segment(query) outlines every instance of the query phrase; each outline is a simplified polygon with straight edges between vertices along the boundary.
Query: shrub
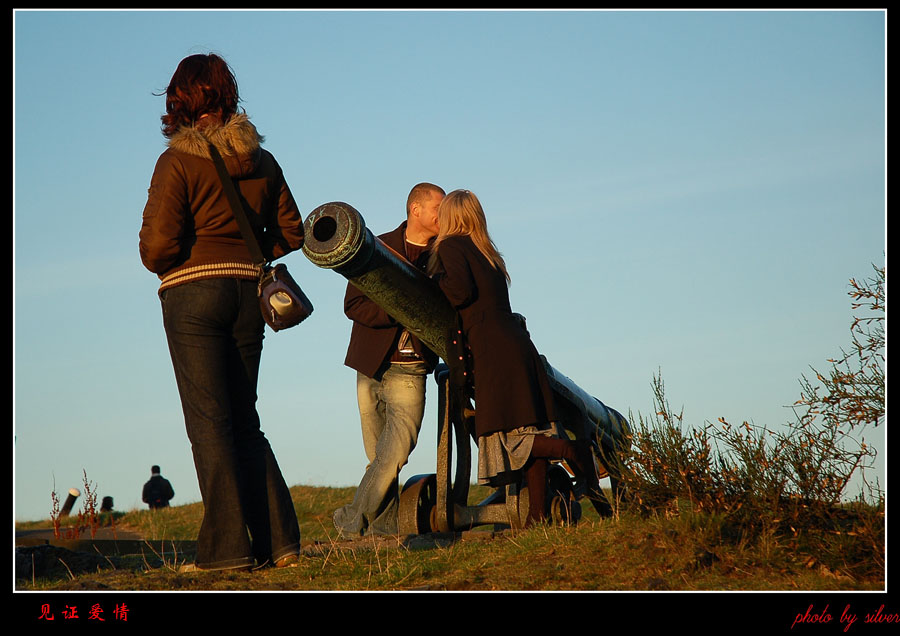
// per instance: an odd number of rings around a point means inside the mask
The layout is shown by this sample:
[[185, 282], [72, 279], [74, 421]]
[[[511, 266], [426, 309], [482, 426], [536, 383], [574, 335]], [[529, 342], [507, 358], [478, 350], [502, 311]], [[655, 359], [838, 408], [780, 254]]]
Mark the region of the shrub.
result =
[[[698, 428], [684, 427], [683, 412], [674, 413], [667, 400], [661, 375], [653, 377], [654, 415], [645, 419], [640, 413], [632, 434], [631, 449], [622, 460], [621, 481], [625, 494], [624, 503], [642, 512], [663, 512], [666, 516], [706, 513], [719, 517], [724, 535], [750, 540], [768, 540], [773, 534], [797, 548], [812, 552], [847, 570], [849, 561], [869, 567], [884, 568], [884, 493], [865, 478], [865, 470], [871, 468], [877, 452], [861, 437], [866, 427], [882, 424], [885, 412], [885, 268], [874, 267], [875, 277], [861, 283], [851, 278], [852, 309], [870, 312], [855, 316], [851, 328], [851, 349], [832, 361], [829, 374], [814, 372], [819, 385], [802, 376], [800, 398], [793, 406], [797, 420], [776, 431], [746, 423], [736, 427], [722, 419]], [[846, 493], [852, 477], [860, 473], [868, 492], [861, 491], [852, 504]]]

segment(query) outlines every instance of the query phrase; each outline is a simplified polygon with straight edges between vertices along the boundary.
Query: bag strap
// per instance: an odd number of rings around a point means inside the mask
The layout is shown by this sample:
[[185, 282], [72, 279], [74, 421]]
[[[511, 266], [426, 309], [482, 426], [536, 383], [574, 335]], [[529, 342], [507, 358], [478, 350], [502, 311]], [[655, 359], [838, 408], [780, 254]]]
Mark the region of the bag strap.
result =
[[261, 267], [267, 264], [268, 260], [263, 255], [257, 238], [250, 224], [231, 177], [220, 154], [213, 144], [209, 143], [210, 154], [217, 171], [241, 232], [250, 252], [251, 257], [256, 265]]

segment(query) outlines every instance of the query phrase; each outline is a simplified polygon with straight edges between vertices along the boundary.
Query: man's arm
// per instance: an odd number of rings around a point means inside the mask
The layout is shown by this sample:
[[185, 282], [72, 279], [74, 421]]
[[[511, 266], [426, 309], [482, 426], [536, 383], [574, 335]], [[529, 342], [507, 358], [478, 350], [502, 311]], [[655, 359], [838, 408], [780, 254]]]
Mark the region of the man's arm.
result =
[[344, 300], [344, 311], [346, 316], [352, 320], [370, 328], [390, 328], [395, 327], [399, 324], [392, 318], [385, 311], [351, 283], [348, 283]]

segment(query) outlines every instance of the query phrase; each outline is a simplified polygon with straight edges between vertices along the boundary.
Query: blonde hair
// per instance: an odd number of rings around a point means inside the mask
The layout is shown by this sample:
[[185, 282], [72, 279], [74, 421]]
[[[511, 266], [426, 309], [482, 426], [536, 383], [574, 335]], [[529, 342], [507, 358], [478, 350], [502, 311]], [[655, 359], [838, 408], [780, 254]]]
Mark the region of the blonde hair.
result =
[[468, 236], [493, 267], [502, 273], [509, 285], [510, 279], [504, 260], [488, 233], [486, 217], [480, 202], [474, 193], [468, 190], [455, 190], [444, 197], [438, 209], [439, 232], [432, 245], [428, 266], [428, 274], [433, 274], [437, 269], [439, 245], [448, 237], [461, 235]]

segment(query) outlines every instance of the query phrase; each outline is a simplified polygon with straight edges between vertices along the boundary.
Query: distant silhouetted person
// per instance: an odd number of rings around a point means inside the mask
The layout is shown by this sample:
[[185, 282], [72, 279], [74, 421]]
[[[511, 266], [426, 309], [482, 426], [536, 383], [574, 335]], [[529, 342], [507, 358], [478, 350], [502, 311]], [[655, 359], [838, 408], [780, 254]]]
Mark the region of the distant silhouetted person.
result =
[[151, 509], [169, 507], [169, 502], [174, 496], [174, 491], [169, 481], [161, 476], [159, 466], [155, 465], [151, 469], [151, 478], [145, 484], [143, 488], [142, 498], [143, 502], [148, 504]]
[[110, 496], [104, 496], [102, 500], [100, 511], [101, 513], [105, 513], [112, 512], [113, 508], [113, 498]]

